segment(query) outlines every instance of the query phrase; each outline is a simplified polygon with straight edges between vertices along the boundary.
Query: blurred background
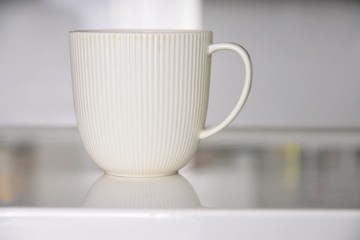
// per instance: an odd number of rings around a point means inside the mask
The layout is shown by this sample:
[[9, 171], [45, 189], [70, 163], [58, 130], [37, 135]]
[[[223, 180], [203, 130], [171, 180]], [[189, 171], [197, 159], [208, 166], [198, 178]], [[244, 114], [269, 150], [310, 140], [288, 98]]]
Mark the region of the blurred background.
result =
[[[232, 126], [299, 127], [360, 127], [360, 2], [353, 0], [286, 0], [151, 0], [4, 0], [0, 0], [0, 126], [76, 126], [72, 100], [68, 42], [68, 30], [91, 28], [207, 29], [214, 31], [214, 42], [236, 42], [246, 47], [252, 56], [254, 67], [254, 84], [247, 104]], [[212, 80], [207, 125], [215, 124], [224, 119], [234, 106], [241, 91], [244, 72], [243, 65], [239, 57], [229, 52], [221, 52], [213, 56]]]

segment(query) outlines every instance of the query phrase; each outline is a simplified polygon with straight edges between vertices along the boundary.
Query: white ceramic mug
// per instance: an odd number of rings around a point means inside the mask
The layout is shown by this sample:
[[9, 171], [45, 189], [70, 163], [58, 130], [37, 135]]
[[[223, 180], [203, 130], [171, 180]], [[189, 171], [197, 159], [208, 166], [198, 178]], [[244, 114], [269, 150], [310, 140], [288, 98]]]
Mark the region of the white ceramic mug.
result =
[[[70, 47], [74, 101], [78, 127], [84, 146], [97, 165], [110, 175], [140, 177], [161, 176], [174, 174], [189, 162], [196, 150], [200, 139], [206, 138], [220, 131], [234, 119], [243, 107], [249, 94], [252, 78], [252, 67], [250, 57], [244, 48], [234, 43], [212, 43], [212, 31], [186, 31], [176, 30], [172, 31], [126, 30], [81, 30], [70, 32]], [[219, 50], [232, 50], [241, 56], [245, 65], [245, 83], [240, 97], [234, 109], [226, 119], [216, 126], [204, 128], [208, 104], [211, 58], [211, 54]]]

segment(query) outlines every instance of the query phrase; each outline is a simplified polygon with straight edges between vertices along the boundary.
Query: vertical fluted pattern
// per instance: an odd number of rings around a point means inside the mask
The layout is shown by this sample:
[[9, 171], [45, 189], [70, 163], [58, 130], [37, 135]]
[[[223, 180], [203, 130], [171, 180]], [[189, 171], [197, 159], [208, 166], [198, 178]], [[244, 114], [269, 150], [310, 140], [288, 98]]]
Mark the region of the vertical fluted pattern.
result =
[[152, 33], [114, 33], [71, 32], [70, 39], [74, 100], [79, 130], [85, 146], [94, 161], [107, 172], [114, 175], [147, 176], [164, 175], [174, 173], [188, 162], [197, 148], [199, 132], [204, 125], [207, 107], [209, 88], [210, 58], [208, 54], [208, 47], [212, 40], [211, 32], [200, 32]]

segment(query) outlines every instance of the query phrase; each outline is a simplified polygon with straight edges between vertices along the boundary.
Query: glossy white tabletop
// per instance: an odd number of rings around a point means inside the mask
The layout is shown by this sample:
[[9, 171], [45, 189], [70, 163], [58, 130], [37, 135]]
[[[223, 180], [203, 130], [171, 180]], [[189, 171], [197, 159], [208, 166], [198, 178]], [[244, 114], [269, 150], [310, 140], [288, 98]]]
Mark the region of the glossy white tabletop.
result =
[[180, 171], [180, 175], [158, 178], [136, 179], [105, 176], [92, 162], [83, 147], [76, 129], [31, 129], [1, 128], [0, 133], [0, 239], [20, 240], [25, 239], [45, 240], [50, 239], [81, 239], [94, 240], [118, 237], [125, 239], [194, 239], [198, 240], [239, 239], [275, 239], [280, 240], [297, 239], [358, 240], [360, 236], [360, 130], [229, 130], [202, 142], [199, 151], [190, 164]]

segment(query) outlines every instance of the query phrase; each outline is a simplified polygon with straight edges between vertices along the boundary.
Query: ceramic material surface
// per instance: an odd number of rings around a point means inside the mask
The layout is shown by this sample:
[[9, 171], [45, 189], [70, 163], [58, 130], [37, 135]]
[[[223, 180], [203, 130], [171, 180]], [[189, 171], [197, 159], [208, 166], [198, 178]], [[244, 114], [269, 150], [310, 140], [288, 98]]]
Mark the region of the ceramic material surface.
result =
[[[245, 103], [251, 87], [252, 69], [249, 55], [241, 46], [231, 43], [212, 44], [212, 31], [150, 31], [91, 30], [70, 32], [70, 45], [74, 100], [79, 131], [86, 149], [97, 165], [111, 175], [141, 177], [172, 175], [189, 162], [197, 148], [199, 140], [206, 138], [218, 132], [228, 125], [237, 115]], [[218, 125], [204, 130], [208, 102], [210, 75], [211, 54], [219, 50], [230, 50], [240, 54], [245, 64], [246, 73], [244, 87], [236, 106], [227, 118]]]

